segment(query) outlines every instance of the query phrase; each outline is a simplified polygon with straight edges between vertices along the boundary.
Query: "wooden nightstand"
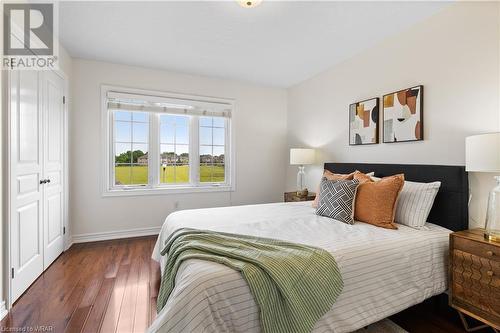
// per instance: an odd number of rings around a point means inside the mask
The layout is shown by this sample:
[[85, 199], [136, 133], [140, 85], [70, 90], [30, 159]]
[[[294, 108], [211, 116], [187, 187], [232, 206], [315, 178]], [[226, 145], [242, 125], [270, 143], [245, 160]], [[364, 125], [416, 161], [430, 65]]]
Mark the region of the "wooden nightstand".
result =
[[500, 244], [483, 239], [484, 229], [473, 229], [450, 234], [450, 256], [449, 273], [450, 305], [458, 311], [465, 328], [469, 332], [480, 328], [470, 328], [464, 318], [464, 314], [472, 317], [491, 327], [497, 332], [500, 328]]
[[285, 192], [284, 195], [284, 201], [287, 202], [309, 201], [311, 201], [315, 199], [316, 194], [312, 192], [309, 192], [307, 196], [299, 196], [295, 193], [297, 192]]

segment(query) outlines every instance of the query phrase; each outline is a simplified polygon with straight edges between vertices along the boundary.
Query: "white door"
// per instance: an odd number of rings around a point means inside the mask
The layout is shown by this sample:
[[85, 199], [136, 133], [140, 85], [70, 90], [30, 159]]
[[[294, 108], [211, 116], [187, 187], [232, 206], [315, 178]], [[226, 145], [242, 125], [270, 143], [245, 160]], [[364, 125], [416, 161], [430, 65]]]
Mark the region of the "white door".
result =
[[44, 232], [43, 240], [44, 248], [44, 270], [62, 253], [64, 245], [63, 226], [64, 207], [63, 188], [63, 161], [64, 143], [63, 145], [64, 115], [64, 106], [63, 102], [64, 90], [64, 80], [56, 74], [50, 71], [46, 71], [42, 73], [43, 127], [44, 134], [43, 155], [43, 172], [44, 176], [43, 183], [43, 208], [44, 220], [43, 218]]
[[11, 302], [15, 301], [54, 260], [62, 253], [64, 244], [64, 193], [63, 189], [64, 153], [64, 107], [63, 103], [64, 89], [64, 80], [55, 73], [48, 71], [11, 71], [10, 76], [10, 124], [9, 129], [10, 183], [10, 233], [11, 285]]
[[18, 298], [26, 289], [43, 271], [44, 264], [43, 251], [43, 206], [42, 197], [43, 185], [41, 184], [43, 163], [42, 158], [42, 114], [40, 90], [40, 71], [12, 71], [10, 83], [10, 215], [10, 221], [12, 292], [12, 302]]

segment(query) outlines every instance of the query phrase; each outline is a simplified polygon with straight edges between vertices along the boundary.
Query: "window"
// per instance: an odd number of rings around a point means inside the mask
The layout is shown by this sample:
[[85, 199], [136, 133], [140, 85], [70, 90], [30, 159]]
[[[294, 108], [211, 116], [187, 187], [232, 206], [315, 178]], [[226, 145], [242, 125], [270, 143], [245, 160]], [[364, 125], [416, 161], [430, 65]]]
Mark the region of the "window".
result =
[[200, 145], [200, 182], [213, 183], [224, 181], [225, 177], [225, 134], [226, 132], [224, 119], [212, 117], [200, 117], [199, 125]]
[[104, 195], [118, 195], [164, 193], [175, 192], [232, 190], [234, 183], [234, 171], [231, 167], [231, 129], [232, 101], [210, 98], [203, 98], [192, 96], [184, 96], [135, 90], [120, 90], [109, 87], [103, 87], [103, 122], [108, 144], [105, 150], [105, 170]]
[[167, 115], [160, 115], [160, 162], [161, 166], [160, 171], [160, 183], [164, 184], [183, 183], [189, 183], [190, 179], [189, 166], [189, 116]]
[[149, 114], [145, 113], [119, 111], [114, 112], [114, 126], [115, 172], [114, 185], [144, 185], [148, 184], [148, 150]]

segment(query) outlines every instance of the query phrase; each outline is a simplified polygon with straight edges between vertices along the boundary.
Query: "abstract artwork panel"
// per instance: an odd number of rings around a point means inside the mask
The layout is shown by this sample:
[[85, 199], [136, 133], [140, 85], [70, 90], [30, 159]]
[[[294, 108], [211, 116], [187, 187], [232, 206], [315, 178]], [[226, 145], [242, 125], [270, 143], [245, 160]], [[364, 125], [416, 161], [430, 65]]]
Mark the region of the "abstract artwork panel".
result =
[[349, 145], [357, 145], [374, 144], [378, 143], [378, 130], [379, 108], [379, 97], [351, 104], [349, 107]]
[[384, 95], [383, 100], [383, 142], [386, 143], [396, 142], [415, 141], [423, 140], [423, 86], [418, 86], [398, 91], [390, 94]]

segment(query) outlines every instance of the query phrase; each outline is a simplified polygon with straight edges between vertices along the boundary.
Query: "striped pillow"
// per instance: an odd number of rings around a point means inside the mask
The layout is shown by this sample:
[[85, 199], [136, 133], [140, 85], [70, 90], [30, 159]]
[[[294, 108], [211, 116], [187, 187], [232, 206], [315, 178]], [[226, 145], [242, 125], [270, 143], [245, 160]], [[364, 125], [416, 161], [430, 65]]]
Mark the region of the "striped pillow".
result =
[[[400, 224], [406, 225], [417, 229], [421, 229], [427, 221], [428, 216], [431, 210], [436, 196], [442, 183], [440, 182], [424, 183], [405, 181], [402, 191], [400, 193], [396, 209], [395, 221]], [[377, 180], [377, 177], [372, 177], [373, 180]]]
[[395, 219], [397, 223], [403, 224], [415, 228], [419, 229], [423, 227], [427, 221], [428, 216], [432, 208], [436, 196], [441, 185], [441, 182], [423, 183], [405, 181], [404, 185], [399, 197], [397, 206]]

